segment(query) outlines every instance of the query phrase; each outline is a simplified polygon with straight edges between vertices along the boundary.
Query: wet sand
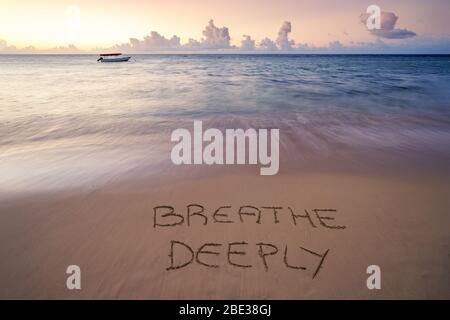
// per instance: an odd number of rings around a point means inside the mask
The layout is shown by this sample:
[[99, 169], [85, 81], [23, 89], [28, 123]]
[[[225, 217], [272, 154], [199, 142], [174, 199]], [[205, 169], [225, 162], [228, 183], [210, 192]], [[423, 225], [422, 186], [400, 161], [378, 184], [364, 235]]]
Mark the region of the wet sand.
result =
[[[228, 172], [224, 171], [202, 176], [185, 176], [181, 179], [142, 179], [107, 185], [93, 190], [68, 190], [18, 196], [0, 203], [0, 298], [127, 299], [329, 299], [430, 298], [449, 299], [450, 236], [449, 231], [450, 185], [446, 179], [419, 173], [403, 175], [347, 173], [282, 173], [276, 176], [260, 176], [246, 172]], [[216, 243], [203, 249], [217, 254], [202, 253], [185, 267], [169, 271], [171, 241], [184, 242], [196, 252], [204, 243]], [[154, 209], [158, 206], [171, 206], [185, 218], [181, 225], [170, 227], [155, 226]], [[82, 289], [70, 291], [66, 287], [66, 268], [70, 265], [80, 265]], [[381, 269], [381, 290], [367, 290], [368, 265], [378, 265]], [[189, 204], [201, 205], [208, 220], [205, 226], [203, 216], [193, 215], [187, 226], [186, 211]], [[188, 249], [177, 246], [174, 253], [174, 265], [190, 260]], [[161, 216], [166, 211], [157, 211], [156, 224], [174, 223], [182, 218]], [[258, 223], [258, 212], [247, 207], [240, 212], [252, 212], [256, 215], [238, 215], [241, 206], [255, 206], [262, 212]], [[215, 209], [230, 205], [221, 212], [227, 216], [215, 216], [216, 220], [230, 220], [232, 223], [219, 223], [214, 220]], [[259, 253], [260, 247], [266, 253], [274, 249], [266, 244], [276, 245], [278, 252], [263, 259]], [[334, 209], [318, 213], [335, 219], [320, 220], [313, 209]], [[229, 254], [229, 243], [244, 242], [248, 244], [233, 245], [231, 251], [240, 251], [244, 254]], [[310, 218], [293, 218], [289, 208], [297, 214], [310, 213]], [[272, 209], [262, 207], [280, 207], [276, 223]], [[328, 251], [318, 271], [322, 257]]]

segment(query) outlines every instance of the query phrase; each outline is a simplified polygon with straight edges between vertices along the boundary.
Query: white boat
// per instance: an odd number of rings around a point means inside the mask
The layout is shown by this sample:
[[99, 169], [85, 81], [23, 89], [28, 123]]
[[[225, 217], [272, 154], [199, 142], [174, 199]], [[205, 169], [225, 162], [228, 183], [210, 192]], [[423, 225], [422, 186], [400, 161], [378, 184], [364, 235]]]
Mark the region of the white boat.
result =
[[108, 53], [104, 54], [100, 54], [100, 56], [98, 60], [97, 58], [97, 62], [125, 62], [130, 60], [131, 56], [125, 56], [121, 54], [123, 53]]

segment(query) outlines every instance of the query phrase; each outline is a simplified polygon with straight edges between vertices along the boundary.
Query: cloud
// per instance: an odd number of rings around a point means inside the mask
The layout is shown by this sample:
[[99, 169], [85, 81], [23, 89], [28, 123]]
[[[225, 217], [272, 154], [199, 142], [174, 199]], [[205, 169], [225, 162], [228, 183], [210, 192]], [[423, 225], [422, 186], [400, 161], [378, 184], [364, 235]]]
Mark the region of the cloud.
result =
[[204, 49], [225, 49], [230, 48], [230, 37], [228, 28], [226, 27], [219, 28], [214, 25], [214, 21], [210, 20], [204, 31], [202, 32], [205, 38], [201, 42], [201, 47]]
[[199, 41], [195, 39], [190, 38], [186, 44], [182, 46], [184, 47], [183, 48], [190, 50], [201, 50], [202, 48], [202, 43]]
[[[199, 40], [190, 38], [187, 43], [182, 44], [178, 36], [168, 39], [155, 32], [141, 40], [131, 38], [129, 44], [118, 48], [127, 52], [150, 52], [154, 51], [179, 52], [205, 52], [238, 53], [242, 51], [260, 53], [276, 53], [319, 54], [368, 54], [423, 53], [450, 53], [450, 41], [441, 37], [430, 39], [415, 37], [415, 33], [409, 30], [396, 28], [398, 17], [393, 13], [383, 12], [382, 17], [382, 29], [377, 31], [373, 34], [377, 36], [373, 42], [345, 43], [338, 41], [332, 41], [327, 45], [319, 47], [305, 43], [296, 43], [288, 38], [292, 30], [292, 24], [288, 21], [283, 22], [275, 41], [266, 37], [257, 43], [250, 35], [244, 35], [239, 47], [230, 45], [230, 35], [228, 27], [216, 27], [214, 21], [210, 20], [203, 32], [204, 37]], [[382, 39], [401, 39], [406, 39], [400, 43], [385, 43]], [[361, 21], [366, 21], [367, 17], [361, 17]]]
[[398, 17], [395, 13], [391, 12], [381, 12], [381, 29], [388, 30], [386, 31], [394, 30]]
[[372, 34], [381, 38], [390, 39], [404, 39], [414, 37], [416, 36], [416, 33], [412, 31], [405, 29], [394, 29], [389, 31], [383, 30], [371, 30]]
[[161, 35], [155, 31], [151, 31], [150, 35], [146, 36], [141, 40], [134, 38], [130, 38], [130, 42], [131, 48], [135, 49], [138, 51], [145, 51], [162, 50], [175, 49], [179, 49], [181, 45], [180, 43], [181, 39], [175, 35], [168, 39]]
[[8, 45], [7, 41], [5, 40], [0, 39], [0, 52], [13, 52], [17, 50], [18, 49], [14, 46], [12, 46]]
[[[416, 33], [412, 31], [405, 29], [397, 29], [395, 28], [397, 21], [399, 17], [395, 13], [391, 12], [381, 12], [381, 28], [377, 29], [369, 30], [371, 34], [380, 38], [391, 39], [403, 39], [415, 37]], [[367, 20], [370, 15], [366, 13], [360, 15], [360, 18], [362, 23], [366, 24]]]
[[129, 51], [133, 52], [142, 53], [154, 51], [166, 51], [179, 49], [181, 46], [180, 42], [180, 38], [176, 36], [172, 36], [169, 40], [155, 31], [151, 31], [150, 35], [145, 36], [142, 40], [135, 38], [130, 38], [128, 43], [112, 46], [114, 47], [99, 50], [108, 50]]
[[332, 41], [334, 42], [330, 42], [328, 46], [329, 49], [339, 51], [337, 50], [341, 50], [345, 47], [340, 43], [342, 42], [336, 41]]
[[0, 53], [31, 53], [36, 51], [35, 47], [31, 46], [32, 45], [22, 48], [17, 48], [17, 47], [13, 45], [9, 45], [6, 40], [0, 39]]
[[383, 39], [379, 38], [372, 42], [351, 42], [347, 44], [343, 44], [338, 41], [331, 41], [328, 45], [320, 47], [310, 46], [306, 44], [296, 46], [293, 53], [304, 54], [450, 54], [450, 36], [417, 36], [417, 37], [406, 39], [401, 42], [395, 42], [386, 43]]
[[26, 47], [21, 49], [21, 51], [32, 52], [37, 51], [37, 50], [34, 46], [30, 45]]
[[[371, 42], [348, 42], [332, 41], [327, 45], [318, 47], [305, 43], [296, 43], [288, 38], [292, 30], [292, 26], [289, 21], [285, 21], [279, 30], [278, 35], [275, 41], [267, 37], [258, 42], [249, 35], [244, 35], [239, 47], [230, 44], [230, 33], [228, 27], [217, 27], [211, 19], [204, 29], [202, 40], [190, 39], [185, 43], [181, 43], [181, 38], [175, 35], [169, 39], [155, 31], [153, 31], [142, 39], [130, 38], [129, 42], [107, 48], [98, 48], [86, 51], [78, 49], [75, 45], [61, 46], [50, 49], [36, 49], [31, 46], [19, 48], [0, 39], [0, 53], [97, 53], [103, 51], [118, 51], [126, 53], [179, 52], [192, 53], [198, 52], [219, 53], [237, 53], [241, 52], [268, 53], [327, 54], [450, 54], [450, 36], [417, 36], [411, 30], [396, 28], [398, 17], [394, 13], [384, 12], [382, 16], [382, 29], [371, 32], [376, 38]], [[383, 41], [386, 39], [405, 39], [399, 42]], [[361, 16], [361, 21], [366, 21], [367, 17]]]
[[257, 46], [255, 40], [249, 35], [244, 35], [239, 48], [230, 44], [231, 39], [228, 27], [217, 27], [211, 19], [204, 29], [202, 33], [204, 37], [199, 40], [190, 38], [187, 43], [181, 45], [181, 39], [175, 35], [170, 38], [166, 38], [153, 30], [150, 35], [141, 40], [134, 38], [130, 38], [129, 43], [114, 46], [102, 50], [115, 50], [141, 53], [178, 51], [187, 52], [203, 51], [212, 52], [216, 51], [225, 52], [230, 52], [234, 50], [249, 51], [259, 50], [262, 51], [291, 51], [295, 49], [295, 42], [288, 37], [292, 27], [290, 21], [285, 21], [279, 30], [276, 42], [268, 38], [264, 38]]
[[291, 31], [291, 22], [287, 21], [285, 21], [281, 27], [278, 33], [278, 35], [276, 41], [277, 46], [278, 45], [279, 49], [283, 51], [287, 51], [292, 50], [295, 43], [293, 40], [288, 40], [288, 36]]
[[54, 47], [50, 49], [43, 49], [39, 50], [34, 47], [35, 46], [29, 45], [23, 48], [19, 48], [13, 45], [9, 45], [5, 40], [0, 39], [0, 53], [15, 53], [13, 54], [22, 53], [64, 53], [80, 53], [84, 52], [75, 46], [76, 45], [71, 44], [67, 46], [60, 46]]
[[271, 51], [269, 52], [278, 51], [290, 51], [295, 50], [295, 43], [293, 40], [289, 40], [289, 34], [292, 30], [291, 22], [285, 21], [282, 25], [278, 32], [276, 40], [274, 41], [269, 38], [265, 38], [260, 41], [258, 49], [261, 51]]
[[59, 53], [79, 53], [84, 52], [78, 48], [75, 45], [71, 44], [67, 45], [69, 46], [61, 46], [55, 47], [49, 50], [43, 50], [45, 51]]
[[104, 50], [119, 50], [143, 53], [156, 52], [181, 51], [189, 51], [212, 50], [229, 49], [233, 48], [230, 44], [230, 37], [228, 28], [224, 27], [220, 28], [215, 26], [213, 20], [210, 20], [203, 32], [204, 37], [200, 40], [190, 38], [187, 43], [181, 45], [181, 38], [175, 35], [170, 38], [167, 38], [155, 31], [152, 32], [142, 40], [135, 38], [130, 38], [129, 43], [114, 46]]
[[256, 50], [255, 49], [255, 40], [252, 39], [251, 36], [247, 35], [243, 35], [244, 39], [242, 40], [241, 41], [241, 50], [248, 51]]
[[268, 38], [264, 38], [259, 44], [259, 48], [260, 50], [269, 51], [274, 51], [278, 50], [278, 48], [275, 42]]

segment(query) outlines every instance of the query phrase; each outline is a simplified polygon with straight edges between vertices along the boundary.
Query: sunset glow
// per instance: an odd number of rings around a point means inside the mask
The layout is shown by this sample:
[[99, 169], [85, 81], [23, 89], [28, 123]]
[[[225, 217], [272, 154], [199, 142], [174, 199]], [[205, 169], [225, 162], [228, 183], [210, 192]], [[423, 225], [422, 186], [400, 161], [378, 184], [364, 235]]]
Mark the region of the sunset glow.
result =
[[[359, 21], [359, 17], [373, 1], [308, 1], [286, 0], [279, 1], [259, 0], [240, 1], [194, 0], [189, 1], [161, 0], [146, 1], [132, 0], [125, 4], [121, 1], [53, 0], [36, 1], [26, 0], [0, 0], [0, 39], [17, 48], [32, 46], [37, 49], [49, 49], [62, 46], [73, 45], [80, 49], [86, 50], [126, 43], [132, 38], [142, 39], [152, 31], [156, 31], [167, 39], [175, 35], [181, 38], [181, 44], [187, 43], [190, 38], [199, 40], [203, 37], [202, 31], [210, 19], [214, 19], [217, 26], [229, 28], [231, 45], [239, 46], [243, 35], [249, 35], [258, 43], [264, 38], [274, 39], [283, 21], [291, 21], [292, 31], [289, 36], [298, 44], [320, 47], [336, 41], [344, 45], [362, 42], [371, 42], [375, 40]], [[450, 10], [450, 2], [438, 0], [428, 1], [389, 1], [381, 0], [376, 3], [385, 11], [394, 12], [398, 17], [398, 27], [414, 31], [420, 37], [448, 37], [450, 26], [447, 15]]]

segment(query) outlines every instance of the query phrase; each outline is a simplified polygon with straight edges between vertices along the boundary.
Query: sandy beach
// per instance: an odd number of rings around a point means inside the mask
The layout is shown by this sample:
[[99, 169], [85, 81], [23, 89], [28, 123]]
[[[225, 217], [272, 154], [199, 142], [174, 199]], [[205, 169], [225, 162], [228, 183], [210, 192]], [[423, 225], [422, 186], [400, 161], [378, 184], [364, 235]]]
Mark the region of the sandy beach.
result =
[[[448, 214], [450, 185], [443, 179], [425, 179], [419, 175], [403, 179], [395, 176], [315, 173], [267, 177], [248, 174], [219, 174], [176, 181], [131, 181], [86, 192], [76, 190], [25, 196], [1, 203], [0, 248], [2, 259], [0, 267], [0, 298], [129, 299], [319, 299], [427, 298], [448, 299], [450, 241], [448, 231], [450, 219]], [[202, 253], [186, 267], [169, 270], [171, 241], [183, 242], [197, 252], [204, 243], [217, 244], [203, 249], [217, 254]], [[82, 272], [82, 290], [68, 291], [65, 286], [67, 265], [79, 265]], [[367, 290], [368, 265], [379, 265], [382, 272], [382, 290]], [[166, 211], [157, 211], [156, 224], [154, 207], [171, 205], [177, 214], [185, 215], [183, 223], [172, 227], [158, 226], [180, 220], [162, 216]], [[173, 258], [176, 266], [190, 260], [188, 249], [176, 245]], [[186, 221], [187, 205], [201, 205], [208, 220], [198, 215], [191, 215], [189, 226]], [[258, 243], [271, 244], [278, 248], [278, 253], [261, 258]], [[332, 219], [319, 221], [313, 209], [332, 209], [336, 211], [318, 213]], [[242, 205], [260, 208], [259, 224], [257, 211], [247, 208], [240, 211], [256, 215], [238, 215]], [[293, 219], [288, 207], [301, 216], [308, 210], [311, 218], [300, 217]], [[233, 246], [231, 251], [244, 252], [228, 257], [229, 243], [247, 243]], [[212, 217], [219, 207], [228, 207], [219, 212], [226, 215]], [[314, 278], [319, 262], [326, 251], [327, 255]], [[272, 252], [274, 248], [267, 245], [262, 248], [264, 252]], [[271, 208], [278, 207], [276, 219]], [[191, 212], [198, 212], [199, 207], [191, 207]], [[219, 223], [225, 219], [231, 223]], [[217, 267], [206, 266], [196, 261]], [[300, 247], [316, 253], [312, 254]]]
[[[258, 55], [211, 55], [136, 55], [130, 63], [114, 64], [97, 63], [95, 55], [0, 56], [0, 267], [0, 299], [450, 299], [450, 196], [450, 169], [449, 56]], [[259, 163], [229, 164], [221, 151], [230, 151], [218, 142], [222, 164], [174, 164], [172, 153], [175, 145], [171, 133], [183, 128], [193, 135], [193, 149], [189, 143], [185, 154], [196, 156], [195, 123], [201, 122], [204, 132], [212, 128], [223, 141], [228, 129], [276, 130], [277, 149], [263, 143], [274, 164], [273, 175], [261, 175], [269, 163], [261, 161], [260, 143], [257, 156], [250, 142], [239, 149], [242, 158], [255, 156]], [[381, 289], [368, 290], [367, 280], [374, 265], [380, 268]], [[81, 290], [70, 290], [67, 284], [72, 266], [79, 266]], [[204, 159], [208, 142], [197, 143]]]

